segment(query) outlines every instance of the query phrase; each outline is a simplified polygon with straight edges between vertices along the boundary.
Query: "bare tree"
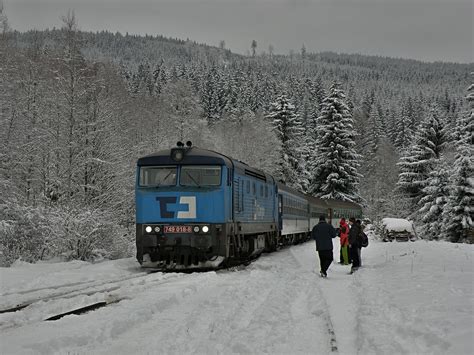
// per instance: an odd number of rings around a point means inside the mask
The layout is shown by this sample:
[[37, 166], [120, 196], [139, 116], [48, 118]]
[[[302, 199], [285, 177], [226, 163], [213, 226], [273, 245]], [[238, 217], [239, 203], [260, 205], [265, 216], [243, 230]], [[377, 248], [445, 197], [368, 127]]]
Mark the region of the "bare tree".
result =
[[252, 57], [255, 57], [256, 55], [257, 42], [256, 40], [252, 40], [251, 47], [252, 53]]
[[4, 8], [3, 0], [0, 0], [0, 34], [4, 34], [9, 31], [9, 26], [7, 17], [5, 13]]
[[272, 58], [274, 53], [274, 47], [271, 43], [268, 48], [268, 50], [270, 58]]

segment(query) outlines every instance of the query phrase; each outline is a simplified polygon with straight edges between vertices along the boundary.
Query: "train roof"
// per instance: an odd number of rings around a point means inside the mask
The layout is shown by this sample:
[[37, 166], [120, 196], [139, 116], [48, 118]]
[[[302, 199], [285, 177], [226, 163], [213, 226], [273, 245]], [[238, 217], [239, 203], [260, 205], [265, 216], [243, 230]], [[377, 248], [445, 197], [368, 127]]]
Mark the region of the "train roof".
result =
[[347, 201], [338, 200], [322, 198], [312, 196], [308, 195], [308, 199], [312, 202], [318, 204], [324, 203], [325, 204], [329, 206], [334, 207], [358, 209], [363, 208], [358, 204], [353, 202]]
[[242, 162], [217, 152], [192, 146], [191, 148], [181, 148], [185, 153], [183, 159], [178, 162], [172, 159], [171, 154], [172, 150], [177, 148], [162, 150], [150, 155], [145, 156], [138, 159], [137, 164], [139, 166], [170, 165], [224, 165], [230, 168], [234, 168], [238, 172], [243, 175], [247, 175], [264, 181], [274, 181], [272, 176], [258, 169], [253, 168]]
[[328, 200], [331, 201], [331, 205], [335, 207], [346, 208], [359, 209], [363, 208], [359, 204], [352, 202], [348, 201], [336, 200]]
[[306, 199], [308, 198], [308, 195], [302, 193], [288, 186], [281, 182], [278, 182], [278, 189], [281, 191], [285, 191], [292, 194], [300, 197]]
[[309, 201], [312, 203], [320, 205], [322, 204], [326, 205], [330, 207], [348, 208], [355, 209], [361, 209], [361, 206], [358, 204], [353, 202], [331, 199], [324, 199], [316, 197], [310, 195], [306, 195]]
[[283, 183], [279, 182], [278, 185], [279, 190], [285, 191], [306, 199], [312, 204], [320, 206], [331, 207], [347, 208], [356, 209], [361, 209], [361, 206], [359, 204], [347, 201], [336, 200], [332, 199], [324, 199], [316, 197], [306, 194], [300, 192], [283, 184]]
[[175, 164], [186, 165], [225, 165], [231, 167], [232, 165], [231, 159], [223, 155], [216, 152], [195, 147], [181, 149], [185, 152], [183, 159], [178, 162], [172, 159], [171, 155], [172, 149], [161, 150], [153, 154], [142, 157], [138, 159], [137, 164], [139, 166], [166, 165], [177, 165]]

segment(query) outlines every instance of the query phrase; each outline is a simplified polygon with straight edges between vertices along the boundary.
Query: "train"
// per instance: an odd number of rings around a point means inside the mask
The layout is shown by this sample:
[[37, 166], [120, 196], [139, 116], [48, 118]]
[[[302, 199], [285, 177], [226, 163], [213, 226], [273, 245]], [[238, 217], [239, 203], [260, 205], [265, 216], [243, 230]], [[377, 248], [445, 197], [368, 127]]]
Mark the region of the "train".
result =
[[295, 244], [307, 240], [313, 227], [323, 214], [335, 227], [341, 217], [362, 217], [361, 205], [350, 202], [317, 198], [297, 191], [278, 181], [271, 175], [237, 160], [217, 152], [178, 142], [176, 147], [142, 157], [137, 160], [135, 192], [136, 212], [136, 258], [142, 267], [160, 269], [182, 269], [219, 268], [237, 264], [256, 257], [262, 253], [274, 251], [283, 245]]

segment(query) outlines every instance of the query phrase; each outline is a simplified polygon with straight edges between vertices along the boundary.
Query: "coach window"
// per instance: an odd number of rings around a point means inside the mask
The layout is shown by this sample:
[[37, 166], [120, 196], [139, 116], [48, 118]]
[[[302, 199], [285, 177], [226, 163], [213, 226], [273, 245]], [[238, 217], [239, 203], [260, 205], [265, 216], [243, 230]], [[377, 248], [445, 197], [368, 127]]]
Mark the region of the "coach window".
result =
[[264, 189], [263, 185], [260, 185], [260, 196], [263, 197], [264, 195]]
[[243, 210], [244, 193], [245, 192], [244, 187], [245, 182], [242, 180], [241, 184], [241, 188], [240, 197], [238, 198], [239, 204], [239, 212], [242, 212]]
[[256, 185], [254, 181], [252, 184], [252, 187], [253, 195], [256, 196]]
[[266, 184], [265, 189], [265, 197], [268, 198], [268, 187]]
[[250, 181], [247, 180], [246, 185], [247, 194], [250, 194]]

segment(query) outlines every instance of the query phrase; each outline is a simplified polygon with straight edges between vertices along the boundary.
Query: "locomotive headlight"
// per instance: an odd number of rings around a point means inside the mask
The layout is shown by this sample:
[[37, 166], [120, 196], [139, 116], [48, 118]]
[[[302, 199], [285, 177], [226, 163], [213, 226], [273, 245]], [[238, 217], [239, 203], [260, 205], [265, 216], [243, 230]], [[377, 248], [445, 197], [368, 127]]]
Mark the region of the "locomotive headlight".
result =
[[152, 227], [151, 226], [147, 226], [145, 229], [145, 230], [147, 233], [151, 233], [152, 231]]
[[179, 148], [173, 148], [171, 152], [171, 157], [174, 161], [178, 162], [182, 160], [184, 157], [184, 150]]
[[193, 229], [194, 232], [197, 233], [199, 232], [199, 226], [195, 226]]
[[202, 229], [203, 232], [206, 233], [209, 231], [209, 227], [207, 226], [203, 226]]
[[161, 228], [158, 226], [156, 226], [154, 230], [157, 234], [158, 233], [161, 231]]

